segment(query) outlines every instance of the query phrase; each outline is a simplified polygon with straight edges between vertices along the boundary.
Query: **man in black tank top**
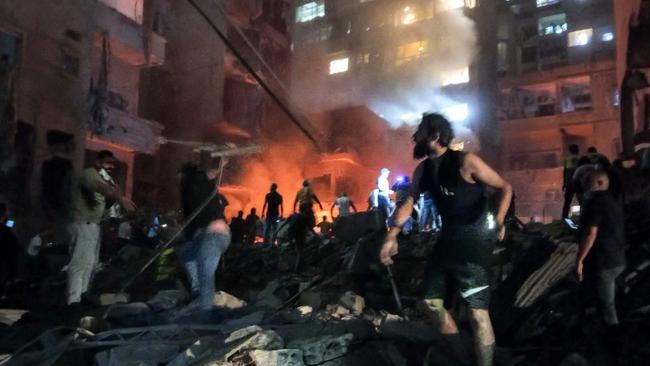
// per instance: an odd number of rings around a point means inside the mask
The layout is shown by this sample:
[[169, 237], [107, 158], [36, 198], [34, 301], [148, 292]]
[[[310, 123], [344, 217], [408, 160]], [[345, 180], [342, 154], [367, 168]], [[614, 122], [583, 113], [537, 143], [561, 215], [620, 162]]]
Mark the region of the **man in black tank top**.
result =
[[[413, 138], [415, 143], [414, 158], [419, 159], [425, 158], [414, 171], [412, 195], [397, 210], [395, 221], [388, 234], [380, 253], [380, 260], [386, 265], [392, 264], [391, 257], [398, 253], [397, 236], [410, 216], [416, 199], [424, 192], [430, 193], [442, 219], [442, 231], [429, 259], [424, 283], [425, 289], [424, 304], [434, 324], [449, 343], [450, 348], [461, 360], [466, 353], [462, 348], [456, 323], [444, 307], [445, 297], [450, 289], [458, 292], [470, 310], [471, 325], [474, 332], [476, 360], [478, 365], [492, 365], [495, 344], [495, 340], [488, 312], [489, 298], [490, 261], [495, 239], [503, 240], [505, 233], [504, 221], [512, 196], [512, 187], [480, 158], [474, 154], [450, 150], [449, 145], [454, 136], [450, 123], [440, 114], [425, 114]], [[496, 230], [488, 226], [486, 186], [492, 187], [500, 193], [498, 209], [495, 216]]]

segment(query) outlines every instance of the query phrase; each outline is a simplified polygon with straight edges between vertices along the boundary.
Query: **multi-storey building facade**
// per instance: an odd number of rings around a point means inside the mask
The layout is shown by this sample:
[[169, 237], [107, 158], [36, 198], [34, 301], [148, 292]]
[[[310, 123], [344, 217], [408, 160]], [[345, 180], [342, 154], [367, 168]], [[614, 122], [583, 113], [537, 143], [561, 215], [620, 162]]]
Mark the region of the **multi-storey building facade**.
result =
[[112, 149], [123, 163], [118, 170], [117, 178], [130, 196], [133, 183], [135, 153], [154, 153], [156, 146], [155, 140], [163, 128], [159, 123], [141, 118], [138, 112], [140, 70], [165, 63], [165, 38], [155, 32], [143, 2], [110, 0], [92, 1], [79, 0], [53, 3], [37, 1], [3, 2], [0, 6], [0, 53], [2, 58], [3, 130], [3, 144], [10, 147], [2, 157], [3, 173], [2, 196], [13, 203], [14, 214], [28, 218], [17, 222], [19, 226], [41, 215], [47, 220], [64, 217], [72, 181], [95, 150]]
[[252, 46], [282, 79], [289, 80], [290, 24], [285, 21], [292, 9], [285, 0], [233, 1], [195, 1], [197, 8], [185, 1], [155, 0], [76, 0], [56, 2], [29, 1], [0, 3], [0, 108], [2, 112], [0, 162], [0, 200], [9, 201], [20, 234], [31, 235], [40, 222], [56, 217], [64, 220], [72, 184], [83, 166], [92, 163], [94, 153], [102, 149], [112, 150], [121, 162], [115, 176], [125, 192], [143, 206], [176, 207], [178, 186], [176, 174], [181, 164], [197, 157], [192, 147], [166, 144], [160, 137], [180, 141], [215, 143], [258, 137], [265, 118], [275, 113], [263, 92], [224, 44], [211, 25], [220, 29], [258, 71], [262, 69]]
[[524, 219], [548, 220], [560, 217], [563, 198], [562, 189], [563, 159], [570, 144], [577, 144], [583, 153], [592, 145], [611, 159], [615, 159], [621, 151], [618, 84], [616, 74], [616, 35], [613, 14], [613, 2], [608, 0], [569, 1], [553, 0], [513, 0], [501, 2], [498, 21], [498, 62], [500, 97], [499, 122], [501, 137], [501, 166], [506, 178], [512, 182], [517, 196], [517, 213]]
[[481, 70], [482, 64], [490, 61], [489, 47], [478, 47], [489, 32], [480, 34], [483, 10], [476, 1], [456, 0], [415, 0], [407, 1], [365, 0], [350, 1], [334, 0], [304, 0], [296, 2], [294, 34], [292, 92], [293, 100], [311, 114], [343, 107], [365, 105], [395, 126], [405, 122], [412, 123], [424, 112], [434, 110], [441, 111], [463, 129], [468, 126], [478, 126], [478, 121], [490, 120], [482, 107], [485, 94], [479, 92], [483, 86], [496, 90], [496, 78], [491, 82]]

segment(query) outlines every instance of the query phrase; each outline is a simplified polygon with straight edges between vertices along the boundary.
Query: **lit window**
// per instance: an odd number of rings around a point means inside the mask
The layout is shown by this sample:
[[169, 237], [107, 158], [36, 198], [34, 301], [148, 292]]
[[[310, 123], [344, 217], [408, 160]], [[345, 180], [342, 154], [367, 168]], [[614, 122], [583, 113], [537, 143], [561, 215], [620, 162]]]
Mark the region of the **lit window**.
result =
[[442, 12], [454, 9], [461, 8], [465, 6], [465, 0], [439, 0], [437, 1], [437, 5], [436, 7], [439, 12]]
[[453, 85], [461, 84], [469, 82], [470, 79], [469, 74], [469, 70], [468, 66], [463, 68], [447, 71], [442, 74], [441, 83], [442, 86]]
[[605, 32], [607, 33], [603, 33], [601, 37], [602, 41], [607, 42], [609, 42], [613, 40], [614, 38], [614, 34], [611, 32]]
[[583, 46], [588, 45], [591, 41], [593, 33], [591, 28], [586, 29], [570, 32], [568, 35], [568, 43], [569, 47]]
[[426, 54], [427, 50], [427, 41], [418, 41], [399, 46], [397, 52], [396, 65], [400, 65], [421, 57]]
[[501, 71], [507, 71], [508, 67], [508, 44], [505, 42], [500, 42], [497, 44], [498, 64], [498, 70]]
[[443, 114], [447, 116], [448, 120], [452, 122], [461, 122], [466, 120], [469, 114], [468, 104], [465, 103], [453, 105], [442, 110]]
[[412, 8], [408, 6], [403, 9], [403, 13], [401, 17], [401, 23], [405, 25], [413, 24], [417, 21], [417, 17], [415, 12], [413, 8]]
[[325, 5], [324, 0], [319, 0], [306, 3], [297, 7], [296, 12], [296, 22], [300, 23], [304, 22], [308, 22], [314, 19], [326, 16], [325, 15]]
[[538, 22], [538, 26], [539, 34], [543, 36], [546, 35], [561, 34], [567, 31], [568, 27], [566, 20], [566, 15], [564, 13], [540, 18]]
[[343, 58], [337, 59], [330, 61], [329, 69], [329, 73], [330, 75], [339, 73], [343, 73], [348, 71], [349, 63], [349, 59], [350, 58], [347, 57]]
[[357, 55], [356, 61], [357, 65], [364, 64], [369, 64], [370, 60], [370, 53], [366, 52], [368, 53], [365, 53]]
[[542, 7], [550, 5], [559, 3], [561, 1], [559, 0], [536, 0], [537, 8]]

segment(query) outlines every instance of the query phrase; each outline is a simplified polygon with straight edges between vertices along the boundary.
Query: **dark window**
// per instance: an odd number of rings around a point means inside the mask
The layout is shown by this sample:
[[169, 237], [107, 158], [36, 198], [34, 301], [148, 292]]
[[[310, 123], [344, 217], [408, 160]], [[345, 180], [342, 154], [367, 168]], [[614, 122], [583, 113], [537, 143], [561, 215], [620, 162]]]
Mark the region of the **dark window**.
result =
[[522, 51], [521, 62], [525, 64], [528, 63], [535, 63], [537, 60], [537, 49], [536, 45], [531, 47], [526, 47], [522, 49]]
[[63, 58], [63, 68], [66, 73], [70, 75], [77, 76], [79, 72], [79, 64], [80, 62], [79, 57], [66, 53], [64, 53]]
[[66, 29], [65, 33], [66, 37], [67, 37], [75, 41], [80, 42], [82, 38], [82, 37], [81, 33], [78, 32], [71, 29]]
[[5, 59], [11, 65], [20, 65], [22, 57], [22, 45], [23, 43], [21, 35], [17, 33], [1, 32], [0, 30], [0, 59]]

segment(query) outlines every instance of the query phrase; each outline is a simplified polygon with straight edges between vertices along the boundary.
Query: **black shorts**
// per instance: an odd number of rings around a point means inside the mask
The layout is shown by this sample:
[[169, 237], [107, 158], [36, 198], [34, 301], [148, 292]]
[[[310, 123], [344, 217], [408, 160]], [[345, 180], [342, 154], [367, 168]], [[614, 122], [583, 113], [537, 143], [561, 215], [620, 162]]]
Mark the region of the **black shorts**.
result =
[[463, 300], [470, 309], [486, 309], [489, 307], [490, 295], [489, 279], [490, 275], [489, 269], [472, 263], [464, 263], [466, 264], [444, 265], [430, 265], [425, 276], [424, 287], [424, 299], [445, 299], [450, 290], [458, 291]]
[[468, 228], [467, 230], [455, 230], [445, 241], [443, 233], [440, 242], [436, 244], [429, 260], [423, 284], [424, 299], [444, 299], [452, 292], [458, 292], [468, 307], [474, 309], [488, 309], [490, 298], [491, 257], [495, 242], [495, 231], [477, 230]]

